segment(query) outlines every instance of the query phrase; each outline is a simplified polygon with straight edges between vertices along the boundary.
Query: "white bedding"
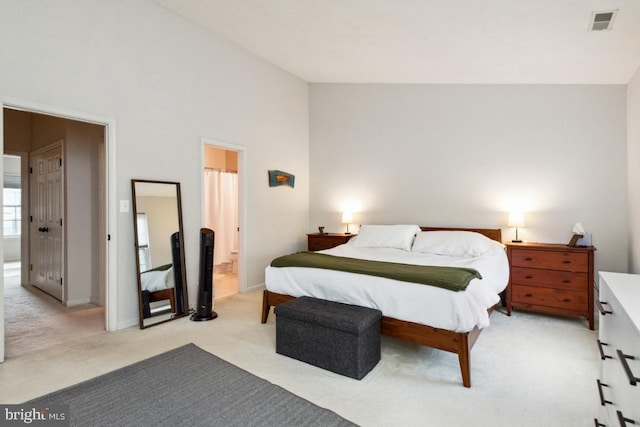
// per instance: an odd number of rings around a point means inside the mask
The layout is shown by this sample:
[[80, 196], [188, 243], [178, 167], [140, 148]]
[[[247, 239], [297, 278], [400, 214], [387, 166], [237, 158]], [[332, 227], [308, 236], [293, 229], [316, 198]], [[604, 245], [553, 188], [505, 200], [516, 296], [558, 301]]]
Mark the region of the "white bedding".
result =
[[502, 245], [497, 242], [487, 253], [479, 257], [453, 257], [388, 248], [361, 248], [349, 243], [321, 252], [327, 254], [346, 257], [422, 265], [436, 265], [474, 268], [480, 272], [482, 279], [473, 279], [465, 291], [455, 292], [436, 287], [365, 275], [322, 269], [294, 267], [278, 268], [267, 266], [265, 274], [265, 284], [269, 291], [296, 297], [307, 296], [380, 309], [385, 316], [458, 332], [467, 332], [476, 327], [483, 328], [489, 325], [488, 308], [499, 302], [499, 294], [507, 285], [509, 273], [507, 257]]
[[174, 273], [173, 267], [163, 270], [153, 270], [144, 272], [140, 275], [141, 279], [141, 286], [143, 291], [145, 290], [152, 292], [169, 288], [173, 288], [175, 286]]

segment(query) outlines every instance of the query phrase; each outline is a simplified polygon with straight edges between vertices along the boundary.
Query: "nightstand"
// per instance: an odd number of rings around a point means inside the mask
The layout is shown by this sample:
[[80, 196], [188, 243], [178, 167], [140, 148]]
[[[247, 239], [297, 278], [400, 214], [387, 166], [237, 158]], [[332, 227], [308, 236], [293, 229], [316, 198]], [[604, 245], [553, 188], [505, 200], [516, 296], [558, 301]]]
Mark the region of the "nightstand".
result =
[[316, 233], [310, 233], [312, 234], [307, 234], [308, 238], [308, 251], [316, 251], [333, 248], [334, 247], [348, 242], [350, 238], [354, 236], [354, 234], [336, 233], [326, 233], [322, 234]]
[[507, 314], [510, 315], [512, 308], [520, 308], [565, 315], [582, 316], [588, 319], [590, 329], [594, 330], [594, 295], [593, 291], [594, 275], [594, 247], [571, 247], [564, 244], [534, 243], [507, 243], [507, 252], [510, 269], [510, 277], [507, 289]]

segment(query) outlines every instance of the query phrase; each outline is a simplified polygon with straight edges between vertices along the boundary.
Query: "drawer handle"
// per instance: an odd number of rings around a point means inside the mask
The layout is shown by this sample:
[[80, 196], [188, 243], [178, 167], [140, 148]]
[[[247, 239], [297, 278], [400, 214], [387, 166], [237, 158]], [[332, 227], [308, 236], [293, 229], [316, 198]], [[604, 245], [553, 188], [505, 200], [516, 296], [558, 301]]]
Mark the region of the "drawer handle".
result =
[[597, 382], [598, 389], [601, 406], [605, 406], [607, 404], [613, 404], [611, 401], [605, 400], [603, 391], [602, 387], [609, 387], [608, 385], [603, 383], [598, 379]]
[[571, 280], [569, 279], [564, 279], [562, 282], [562, 283], [567, 284], [571, 283]]
[[525, 257], [524, 260], [527, 261], [531, 261], [534, 259], [531, 257]]
[[631, 386], [636, 386], [638, 380], [639, 382], [640, 378], [634, 376], [628, 364], [626, 359], [635, 360], [635, 357], [631, 355], [625, 355], [622, 351], [618, 349], [617, 352], [619, 358], [622, 364]]
[[621, 411], [617, 410], [616, 412], [621, 427], [625, 427], [626, 425], [626, 423], [635, 424], [636, 424], [634, 420], [626, 418], [624, 416]]
[[601, 357], [602, 360], [608, 359], [612, 359], [612, 356], [609, 356], [604, 353], [603, 345], [604, 346], [609, 346], [607, 345], [609, 344], [601, 342], [598, 338], [597, 342], [599, 350]]
[[528, 293], [524, 295], [526, 296], [524, 297], [532, 297], [534, 296], [530, 293]]
[[531, 279], [534, 277], [530, 275], [526, 275], [525, 278], [526, 279]]
[[608, 303], [606, 302], [602, 302], [598, 300], [596, 300], [596, 304], [601, 315], [605, 316], [607, 314], [613, 314], [613, 312], [604, 309], [603, 305], [608, 305]]
[[570, 260], [565, 260], [564, 259], [563, 264], [570, 264], [573, 262]]

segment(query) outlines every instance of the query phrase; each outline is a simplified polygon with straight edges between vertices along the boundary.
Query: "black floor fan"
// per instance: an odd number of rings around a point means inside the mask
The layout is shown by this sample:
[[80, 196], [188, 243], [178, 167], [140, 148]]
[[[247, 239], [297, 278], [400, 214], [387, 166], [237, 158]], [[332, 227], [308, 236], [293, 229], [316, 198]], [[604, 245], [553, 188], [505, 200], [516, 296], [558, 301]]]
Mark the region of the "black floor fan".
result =
[[196, 311], [191, 315], [190, 319], [194, 321], [205, 321], [214, 319], [218, 316], [216, 312], [212, 311], [213, 293], [213, 262], [215, 235], [214, 231], [203, 227], [200, 231], [200, 257], [199, 280], [198, 294]]

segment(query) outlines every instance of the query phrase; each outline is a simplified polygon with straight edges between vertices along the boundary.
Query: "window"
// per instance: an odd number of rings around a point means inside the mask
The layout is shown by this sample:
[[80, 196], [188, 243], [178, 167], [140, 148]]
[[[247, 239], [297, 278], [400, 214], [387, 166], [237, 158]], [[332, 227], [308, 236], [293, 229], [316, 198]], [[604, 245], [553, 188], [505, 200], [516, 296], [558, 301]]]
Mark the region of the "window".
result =
[[21, 236], [21, 188], [3, 188], [3, 195], [4, 200], [3, 211], [3, 228], [5, 237], [16, 236]]
[[138, 240], [138, 251], [140, 267], [140, 272], [144, 272], [152, 268], [151, 262], [149, 242], [148, 229], [148, 223], [146, 213], [138, 213], [136, 218], [137, 222]]
[[3, 189], [3, 229], [5, 237], [19, 237], [21, 233], [21, 156], [4, 154], [3, 159], [4, 164]]

